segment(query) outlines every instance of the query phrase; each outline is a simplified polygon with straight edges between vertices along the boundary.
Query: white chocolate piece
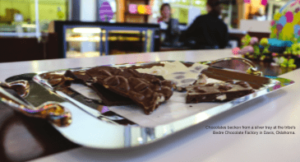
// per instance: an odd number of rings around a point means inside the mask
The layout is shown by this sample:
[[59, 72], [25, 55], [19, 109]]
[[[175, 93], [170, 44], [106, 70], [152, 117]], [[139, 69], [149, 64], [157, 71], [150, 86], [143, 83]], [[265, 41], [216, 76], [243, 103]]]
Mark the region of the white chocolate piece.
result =
[[158, 75], [162, 76], [164, 79], [172, 81], [176, 84], [176, 89], [180, 91], [184, 89], [188, 86], [192, 84], [197, 80], [198, 80], [199, 76], [204, 69], [208, 68], [208, 66], [203, 64], [195, 63], [190, 67], [186, 67], [184, 64], [179, 61], [174, 61], [176, 62], [168, 62], [164, 63], [164, 66], [154, 66], [150, 68], [146, 69], [137, 69], [138, 72], [143, 73]]

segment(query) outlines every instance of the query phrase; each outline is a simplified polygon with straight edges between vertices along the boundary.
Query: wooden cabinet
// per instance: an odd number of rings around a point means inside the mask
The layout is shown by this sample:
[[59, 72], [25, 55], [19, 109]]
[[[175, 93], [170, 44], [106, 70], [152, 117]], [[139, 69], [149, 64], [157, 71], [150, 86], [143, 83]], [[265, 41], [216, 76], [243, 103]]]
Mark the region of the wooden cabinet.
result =
[[[147, 10], [147, 8], [149, 4], [149, 0], [118, 0], [118, 8], [120, 9], [117, 14], [118, 16], [118, 22], [135, 23], [146, 23], [148, 22], [149, 14], [146, 12], [141, 12], [139, 11]], [[132, 9], [137, 11], [134, 13], [129, 9], [131, 5], [135, 9]]]

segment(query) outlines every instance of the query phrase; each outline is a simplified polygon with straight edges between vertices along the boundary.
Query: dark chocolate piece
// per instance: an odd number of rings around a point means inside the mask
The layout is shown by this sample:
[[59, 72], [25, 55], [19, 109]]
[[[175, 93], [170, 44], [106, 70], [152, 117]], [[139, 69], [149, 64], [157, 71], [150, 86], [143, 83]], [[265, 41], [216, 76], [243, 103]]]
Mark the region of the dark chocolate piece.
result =
[[241, 81], [231, 81], [233, 82], [228, 82], [212, 83], [204, 85], [195, 85], [187, 87], [187, 90], [186, 103], [190, 103], [209, 102], [215, 102], [230, 101], [237, 98], [244, 96], [253, 92], [254, 92], [252, 88], [247, 82]]
[[219, 79], [217, 80], [227, 81], [228, 79], [233, 80], [239, 80], [244, 81], [250, 84], [250, 86], [254, 88], [254, 89], [258, 89], [262, 87], [270, 82], [270, 79], [263, 77], [246, 74], [241, 72], [237, 72], [226, 70], [218, 69], [210, 67], [207, 69], [202, 71], [202, 73], [206, 75], [210, 78]]
[[[129, 105], [135, 104], [130, 98], [122, 96], [109, 90], [105, 88], [102, 85], [95, 83], [90, 86], [97, 94], [101, 99], [104, 105], [108, 106], [112, 106]], [[87, 71], [77, 71], [73, 72], [68, 70], [67, 72], [66, 70], [65, 76], [69, 76], [69, 77], [73, 78], [75, 83], [80, 83], [85, 84], [92, 81], [92, 77], [85, 72]]]
[[[192, 84], [191, 85], [202, 85], [206, 84], [207, 80], [207, 76], [203, 74], [199, 75], [199, 78]], [[190, 84], [185, 84], [181, 86], [176, 86], [176, 82], [175, 84], [174, 82], [175, 85], [175, 86], [174, 86], [176, 90], [180, 92], [184, 92], [186, 91], [186, 87], [189, 86], [190, 86]], [[184, 79], [180, 81], [183, 83], [192, 81], [195, 79]]]
[[125, 68], [128, 69], [132, 69], [136, 70], [134, 69], [145, 68], [152, 68], [154, 66], [164, 66], [164, 64], [160, 63], [148, 63], [150, 64], [146, 64], [138, 66], [134, 65], [129, 67], [121, 67], [125, 69]]
[[47, 80], [51, 86], [55, 87], [55, 89], [59, 89], [63, 88], [68, 87], [72, 84], [71, 83], [74, 79], [69, 77], [65, 77], [64, 75], [55, 74], [51, 73], [45, 73], [39, 76], [43, 77], [42, 78]]
[[101, 98], [104, 105], [109, 106], [113, 106], [130, 105], [135, 104], [130, 98], [119, 95], [105, 88], [101, 85], [97, 83], [93, 83], [91, 86], [91, 87], [98, 95]]
[[86, 71], [88, 72], [86, 73], [92, 77], [93, 77], [93, 82], [102, 85], [107, 89], [125, 97], [132, 99], [136, 103], [143, 108], [145, 113], [149, 114], [153, 111], [163, 102], [167, 100], [172, 96], [173, 92], [169, 85], [171, 85], [170, 81], [165, 81], [167, 80], [162, 81], [152, 75], [148, 74], [142, 74], [133, 69], [120, 69], [112, 67], [97, 67]]
[[[154, 66], [162, 66], [162, 67], [166, 65], [163, 63], [157, 62], [155, 63], [149, 63], [142, 65], [137, 66], [135, 65], [129, 67], [125, 67], [125, 68], [132, 69], [147, 68], [152, 68]], [[191, 67], [194, 63], [195, 62], [182, 62], [182, 64], [183, 64], [187, 67]], [[171, 62], [173, 62], [172, 60]]]
[[69, 70], [68, 69], [64, 75], [67, 77], [73, 78], [74, 79], [74, 83], [78, 83], [87, 84], [85, 83], [91, 81], [92, 78], [88, 75], [87, 75], [85, 71], [75, 71], [73, 72]]

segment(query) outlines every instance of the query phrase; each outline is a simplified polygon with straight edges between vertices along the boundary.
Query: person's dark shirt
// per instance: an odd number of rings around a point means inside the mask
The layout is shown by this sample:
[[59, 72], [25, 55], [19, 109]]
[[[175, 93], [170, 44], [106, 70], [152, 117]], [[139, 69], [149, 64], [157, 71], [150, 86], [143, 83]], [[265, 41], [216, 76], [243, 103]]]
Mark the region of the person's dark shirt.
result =
[[201, 48], [218, 46], [219, 48], [223, 48], [227, 47], [229, 34], [228, 33], [228, 28], [226, 24], [220, 19], [219, 19], [217, 15], [209, 14], [205, 15], [202, 15], [197, 17], [195, 20], [187, 30], [185, 34], [185, 39], [193, 39], [197, 42], [196, 43], [195, 47], [201, 49]]

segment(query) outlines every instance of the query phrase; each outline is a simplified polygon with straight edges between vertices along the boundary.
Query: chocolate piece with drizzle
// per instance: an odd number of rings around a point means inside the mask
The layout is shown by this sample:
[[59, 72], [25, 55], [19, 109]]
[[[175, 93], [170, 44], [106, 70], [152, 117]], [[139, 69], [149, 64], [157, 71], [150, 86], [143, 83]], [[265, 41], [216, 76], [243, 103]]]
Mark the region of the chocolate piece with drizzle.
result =
[[133, 69], [120, 69], [112, 67], [97, 67], [87, 70], [87, 74], [93, 78], [93, 82], [99, 84], [115, 93], [131, 99], [137, 104], [142, 107], [145, 113], [149, 114], [157, 108], [162, 103], [167, 100], [172, 96], [173, 92], [171, 88], [171, 82], [166, 80], [161, 81], [161, 80], [152, 75], [146, 74], [142, 74]]

